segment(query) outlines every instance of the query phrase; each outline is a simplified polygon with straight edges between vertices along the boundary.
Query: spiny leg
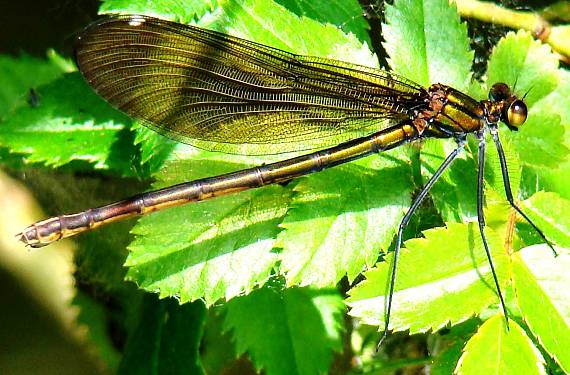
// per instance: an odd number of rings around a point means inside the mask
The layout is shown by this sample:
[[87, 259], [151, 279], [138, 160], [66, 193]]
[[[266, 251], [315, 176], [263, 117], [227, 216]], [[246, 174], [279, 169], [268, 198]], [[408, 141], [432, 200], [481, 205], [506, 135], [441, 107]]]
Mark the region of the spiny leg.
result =
[[483, 130], [476, 135], [479, 139], [478, 156], [478, 173], [477, 196], [477, 214], [480, 233], [486, 254], [490, 267], [503, 312], [504, 312], [507, 329], [509, 328], [508, 314], [497, 276], [487, 240], [484, 230], [486, 224], [484, 216], [483, 207], [484, 169], [485, 159], [486, 143]]
[[464, 147], [465, 141], [465, 137], [456, 139], [457, 147], [446, 158], [426, 184], [415, 199], [407, 212], [400, 222], [398, 229], [396, 245], [393, 258], [391, 265], [389, 286], [388, 297], [385, 304], [385, 318], [384, 331], [378, 343], [378, 349], [386, 337], [388, 332], [393, 296], [395, 286], [397, 267], [402, 241], [403, 232], [415, 212], [427, 195], [435, 183], [443, 173], [451, 164], [460, 153]]
[[501, 169], [504, 188], [507, 199], [510, 204], [532, 227], [552, 250], [554, 257], [558, 255], [552, 244], [546, 237], [544, 234], [524, 212], [518, 206], [515, 202], [512, 193], [506, 160], [502, 146], [499, 138], [498, 133], [496, 126], [494, 127], [490, 127], [490, 131], [498, 152]]

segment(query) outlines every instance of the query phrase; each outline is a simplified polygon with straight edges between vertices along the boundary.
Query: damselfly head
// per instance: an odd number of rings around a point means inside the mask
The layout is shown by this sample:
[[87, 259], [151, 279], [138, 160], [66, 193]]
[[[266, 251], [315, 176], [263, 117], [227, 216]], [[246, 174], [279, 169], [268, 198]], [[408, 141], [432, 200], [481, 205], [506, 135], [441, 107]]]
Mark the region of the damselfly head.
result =
[[492, 103], [501, 107], [501, 120], [512, 130], [517, 130], [526, 121], [527, 115], [527, 106], [523, 101], [514, 95], [512, 93], [509, 86], [504, 83], [495, 83], [491, 88], [489, 92], [489, 98]]

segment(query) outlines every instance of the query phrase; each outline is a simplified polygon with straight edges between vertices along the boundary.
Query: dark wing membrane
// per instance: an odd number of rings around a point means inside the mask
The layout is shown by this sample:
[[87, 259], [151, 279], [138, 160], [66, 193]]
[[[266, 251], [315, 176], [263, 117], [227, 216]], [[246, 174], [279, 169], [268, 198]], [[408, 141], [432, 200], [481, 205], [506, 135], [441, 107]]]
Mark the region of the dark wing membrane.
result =
[[152, 129], [176, 140], [210, 150], [244, 154], [271, 154], [327, 147], [375, 132], [393, 122], [409, 118], [411, 109], [421, 104], [425, 93], [422, 87], [410, 81], [387, 72], [339, 61], [297, 55], [213, 31], [142, 16], [110, 16], [90, 26], [78, 40], [76, 58], [80, 71], [97, 93], [113, 105], [133, 117], [141, 120]]

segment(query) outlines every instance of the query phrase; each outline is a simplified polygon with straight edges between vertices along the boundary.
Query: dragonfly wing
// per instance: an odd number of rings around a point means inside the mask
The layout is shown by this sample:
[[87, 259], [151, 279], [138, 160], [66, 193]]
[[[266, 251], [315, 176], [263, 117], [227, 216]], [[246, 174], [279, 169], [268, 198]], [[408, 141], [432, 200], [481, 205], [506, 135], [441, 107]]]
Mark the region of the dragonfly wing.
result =
[[244, 154], [272, 154], [329, 147], [347, 140], [371, 134], [393, 123], [410, 117], [410, 109], [422, 103], [425, 91], [421, 86], [385, 71], [334, 60], [297, 55], [217, 32], [143, 16], [110, 16], [88, 27], [78, 41], [76, 48], [76, 59], [80, 70], [92, 87], [111, 104], [156, 131], [179, 141], [210, 150]]

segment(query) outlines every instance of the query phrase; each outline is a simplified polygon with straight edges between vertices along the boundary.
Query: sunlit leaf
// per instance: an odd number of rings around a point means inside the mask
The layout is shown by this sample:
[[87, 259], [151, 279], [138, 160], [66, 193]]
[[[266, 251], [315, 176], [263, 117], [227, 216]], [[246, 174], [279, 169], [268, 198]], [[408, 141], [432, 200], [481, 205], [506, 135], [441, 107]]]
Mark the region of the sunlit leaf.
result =
[[544, 359], [520, 326], [516, 322], [511, 321], [509, 331], [506, 330], [503, 316], [498, 314], [485, 322], [468, 342], [463, 350], [463, 354], [459, 361], [455, 372], [462, 375], [473, 374], [546, 374], [544, 367]]
[[565, 249], [558, 249], [560, 256], [554, 257], [548, 246], [536, 245], [524, 249], [517, 253], [513, 263], [515, 292], [525, 320], [538, 341], [566, 372], [570, 371], [570, 293], [568, 287], [570, 280], [568, 270], [570, 266], [570, 252]]
[[[490, 305], [498, 301], [487, 258], [485, 254], [477, 227], [474, 223], [468, 224], [448, 224], [448, 228], [439, 228], [425, 231], [423, 239], [408, 240], [401, 252], [398, 264], [398, 271], [393, 302], [390, 328], [397, 331], [409, 329], [411, 333], [435, 331], [449, 323], [454, 324], [464, 321], [470, 317], [477, 314]], [[351, 308], [350, 315], [361, 319], [368, 324], [383, 326], [385, 299], [389, 277], [389, 266], [393, 259], [390, 253], [386, 262], [378, 263], [375, 268], [364, 273], [366, 280], [351, 289], [347, 302]], [[487, 230], [489, 245], [493, 252], [493, 259], [502, 288], [505, 287], [509, 273], [506, 255], [502, 250], [499, 240], [492, 231]]]

